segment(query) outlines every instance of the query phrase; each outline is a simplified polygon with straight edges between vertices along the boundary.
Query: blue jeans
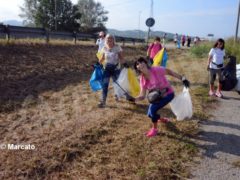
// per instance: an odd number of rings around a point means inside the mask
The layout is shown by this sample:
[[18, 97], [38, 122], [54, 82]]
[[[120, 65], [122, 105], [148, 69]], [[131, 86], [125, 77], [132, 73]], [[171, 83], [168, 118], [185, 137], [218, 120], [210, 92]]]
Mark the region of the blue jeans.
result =
[[117, 68], [118, 65], [106, 64], [105, 68], [103, 72], [102, 90], [102, 97], [101, 101], [105, 102], [107, 98], [108, 90], [110, 79], [111, 76], [114, 82], [115, 81], [116, 81], [119, 76], [120, 72], [120, 69]]
[[158, 115], [157, 112], [158, 110], [162, 108], [170, 102], [174, 97], [174, 93], [170, 93], [172, 94], [169, 94], [163, 98], [161, 100], [159, 103], [150, 104], [148, 109], [148, 113], [147, 114], [150, 119], [151, 117], [151, 119], [153, 123], [156, 123], [160, 117], [159, 113]]

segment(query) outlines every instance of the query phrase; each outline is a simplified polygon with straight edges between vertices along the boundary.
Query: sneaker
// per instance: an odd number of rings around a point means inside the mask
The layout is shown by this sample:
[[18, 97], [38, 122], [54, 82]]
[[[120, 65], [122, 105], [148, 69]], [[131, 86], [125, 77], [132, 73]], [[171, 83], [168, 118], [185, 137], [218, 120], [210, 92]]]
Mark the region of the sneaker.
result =
[[153, 128], [151, 128], [146, 134], [147, 137], [152, 137], [157, 135], [158, 131], [157, 129]]
[[170, 119], [165, 117], [161, 118], [157, 121], [161, 123], [166, 123], [170, 122]]
[[210, 90], [209, 92], [209, 96], [214, 96], [215, 95], [214, 91]]
[[222, 98], [223, 96], [221, 92], [219, 91], [218, 90], [215, 94], [217, 97]]
[[106, 105], [106, 103], [102, 101], [101, 100], [98, 104], [99, 109], [100, 108], [104, 108]]

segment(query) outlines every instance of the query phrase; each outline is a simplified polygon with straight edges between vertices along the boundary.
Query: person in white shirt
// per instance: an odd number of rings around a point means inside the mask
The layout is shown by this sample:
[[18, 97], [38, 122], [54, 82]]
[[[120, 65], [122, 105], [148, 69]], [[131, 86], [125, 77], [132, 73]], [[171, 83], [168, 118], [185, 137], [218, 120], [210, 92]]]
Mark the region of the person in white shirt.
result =
[[[218, 97], [222, 98], [223, 96], [221, 92], [222, 88], [221, 79], [222, 81], [221, 72], [223, 67], [225, 52], [224, 47], [225, 43], [223, 39], [219, 38], [221, 39], [218, 39], [211, 50], [210, 49], [208, 60], [208, 68], [210, 75], [210, 86], [209, 95], [212, 96], [214, 95]], [[214, 90], [214, 82], [216, 78], [217, 75], [218, 77], [218, 87], [216, 93]]]
[[[107, 34], [105, 44], [101, 51], [102, 51], [103, 55], [99, 61], [100, 64], [104, 64], [103, 77], [102, 90], [102, 94], [98, 107], [103, 108], [105, 107], [106, 103], [107, 96], [108, 94], [108, 90], [110, 79], [111, 77], [113, 80], [113, 82], [115, 82], [120, 74], [119, 63], [123, 65], [124, 65], [125, 62], [123, 58], [122, 52], [122, 48], [117, 44], [116, 44], [114, 36], [110, 34]], [[116, 97], [115, 95], [115, 100], [119, 100]]]
[[99, 31], [99, 37], [96, 42], [96, 45], [98, 45], [98, 52], [100, 52], [104, 46], [105, 42], [105, 34], [102, 30], [100, 33]]

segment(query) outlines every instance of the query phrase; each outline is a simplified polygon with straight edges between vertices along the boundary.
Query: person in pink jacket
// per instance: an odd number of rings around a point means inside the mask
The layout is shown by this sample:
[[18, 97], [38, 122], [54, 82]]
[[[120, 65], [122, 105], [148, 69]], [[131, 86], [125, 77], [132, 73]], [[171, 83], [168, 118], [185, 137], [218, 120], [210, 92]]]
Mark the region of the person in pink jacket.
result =
[[162, 48], [162, 46], [160, 42], [161, 41], [160, 37], [156, 37], [153, 43], [149, 45], [147, 52], [147, 57], [149, 60], [151, 65], [153, 64], [153, 60], [155, 56]]

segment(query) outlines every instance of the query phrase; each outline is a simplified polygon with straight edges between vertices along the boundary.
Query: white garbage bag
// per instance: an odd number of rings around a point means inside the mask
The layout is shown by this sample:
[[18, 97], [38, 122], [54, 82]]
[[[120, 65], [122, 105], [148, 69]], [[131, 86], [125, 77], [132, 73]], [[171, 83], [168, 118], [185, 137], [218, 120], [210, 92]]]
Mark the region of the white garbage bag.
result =
[[237, 64], [236, 67], [236, 74], [237, 78], [240, 78], [240, 64]]
[[119, 78], [118, 76], [117, 83], [119, 84], [113, 83], [113, 84], [115, 95], [117, 95], [119, 97], [125, 97], [125, 93], [128, 92], [129, 83], [128, 80], [128, 70], [127, 68], [123, 68], [120, 73]]
[[236, 74], [238, 82], [237, 83], [235, 87], [235, 90], [239, 92], [240, 92], [240, 64], [237, 64], [236, 67]]
[[191, 95], [190, 97], [189, 89], [184, 87], [182, 92], [178, 95], [171, 101], [170, 106], [172, 110], [172, 112], [176, 115], [177, 119], [178, 120], [182, 120], [187, 118], [191, 118], [193, 113], [192, 106]]
[[237, 77], [238, 81], [235, 87], [235, 90], [239, 92], [240, 92], [240, 77]]

